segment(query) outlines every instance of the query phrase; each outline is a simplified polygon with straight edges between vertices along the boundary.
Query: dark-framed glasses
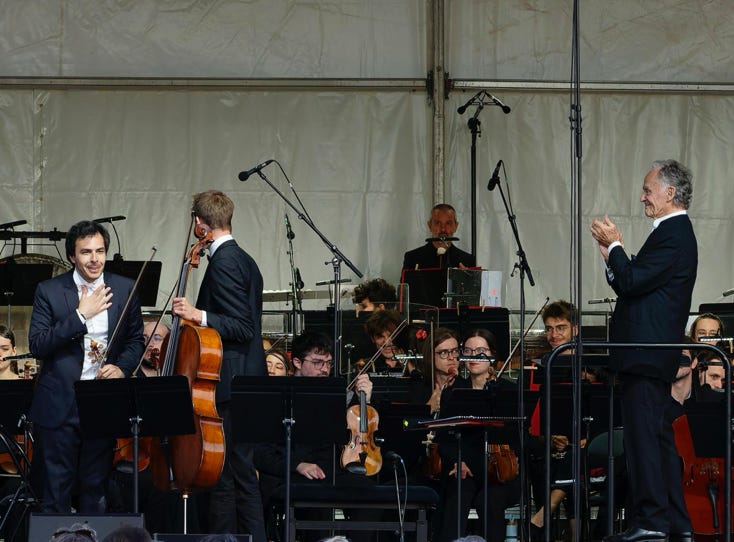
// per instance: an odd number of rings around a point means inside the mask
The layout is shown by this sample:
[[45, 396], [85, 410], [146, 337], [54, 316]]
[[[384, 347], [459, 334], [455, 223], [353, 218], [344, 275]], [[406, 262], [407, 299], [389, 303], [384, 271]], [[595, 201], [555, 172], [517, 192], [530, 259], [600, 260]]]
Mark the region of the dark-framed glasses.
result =
[[311, 363], [316, 369], [321, 369], [325, 367], [330, 368], [333, 364], [333, 360], [329, 359], [330, 360], [325, 360], [309, 358], [305, 358], [301, 361], [307, 361]]
[[436, 356], [442, 359], [447, 359], [450, 357], [458, 357], [460, 352], [459, 348], [455, 348], [451, 349], [446, 349], [434, 351]]

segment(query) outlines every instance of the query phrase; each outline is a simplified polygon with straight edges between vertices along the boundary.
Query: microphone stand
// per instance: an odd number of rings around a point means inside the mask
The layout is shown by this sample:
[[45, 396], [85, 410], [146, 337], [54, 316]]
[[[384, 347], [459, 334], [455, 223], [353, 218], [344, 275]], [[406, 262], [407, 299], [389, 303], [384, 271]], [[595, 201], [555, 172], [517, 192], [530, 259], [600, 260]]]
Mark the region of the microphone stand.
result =
[[[261, 170], [256, 172], [288, 206], [295, 211], [299, 219], [306, 223], [309, 227], [321, 240], [324, 244], [331, 252], [333, 256], [330, 261], [325, 262], [325, 264], [331, 263], [333, 268], [335, 289], [341, 282], [341, 265], [343, 261], [356, 276], [362, 279], [363, 275], [359, 270], [341, 251], [337, 246], [333, 243], [321, 232], [308, 215], [297, 208], [267, 177]], [[341, 318], [341, 310], [340, 295], [335, 295], [334, 302], [333, 337], [333, 356], [334, 360], [333, 364], [334, 376], [338, 376], [338, 372], [340, 365], [340, 347], [341, 337], [339, 333]], [[295, 192], [291, 184], [291, 189]]]
[[471, 134], [470, 165], [470, 191], [471, 213], [471, 253], [475, 258], [477, 252], [476, 248], [477, 230], [476, 222], [477, 216], [476, 193], [477, 152], [476, 149], [477, 137], [481, 137], [481, 121], [477, 118], [484, 107], [483, 102], [479, 101], [475, 114], [468, 120], [467, 124]]
[[301, 333], [300, 325], [302, 312], [302, 291], [304, 284], [301, 278], [299, 269], [295, 267], [294, 262], [293, 240], [295, 236], [291, 228], [287, 214], [285, 214], [285, 223], [287, 231], [288, 251], [291, 274], [291, 288], [293, 296], [292, 309], [292, 316], [291, 331], [294, 337]]
[[[517, 247], [516, 255], [520, 258], [515, 264], [513, 270], [520, 269], [520, 329], [525, 330], [525, 314], [526, 310], [525, 287], [525, 279], [526, 273], [530, 286], [536, 286], [523, 248], [520, 240], [515, 216], [502, 188], [499, 178], [495, 181], [491, 179], [488, 184], [488, 188], [491, 192], [495, 186], [499, 187], [500, 193], [512, 230]], [[517, 380], [518, 392], [518, 423], [520, 427], [519, 441], [520, 445], [520, 457], [525, 460], [527, 438], [525, 424], [524, 386], [525, 362], [525, 334], [521, 334], [519, 342], [520, 356], [520, 367]], [[526, 469], [520, 469], [520, 511], [518, 524], [524, 530], [526, 526], [526, 517], [528, 517], [527, 502], [528, 491], [527, 484], [527, 474]], [[528, 538], [524, 536], [518, 537], [524, 540]]]

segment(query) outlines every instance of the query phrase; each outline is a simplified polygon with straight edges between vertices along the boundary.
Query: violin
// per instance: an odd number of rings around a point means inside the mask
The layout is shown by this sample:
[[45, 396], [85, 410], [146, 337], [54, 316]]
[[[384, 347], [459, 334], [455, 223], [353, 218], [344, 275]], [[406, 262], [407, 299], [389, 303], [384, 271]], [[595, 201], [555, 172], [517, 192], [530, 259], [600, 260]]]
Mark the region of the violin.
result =
[[[365, 392], [358, 390], [359, 400], [359, 405], [350, 406], [346, 411], [347, 425], [350, 432], [350, 439], [343, 448], [341, 456], [341, 466], [350, 472], [370, 476], [378, 473], [382, 466], [382, 457], [380, 448], [377, 444], [374, 436], [378, 429], [379, 421], [379, 416], [375, 408], [367, 404]], [[375, 361], [381, 354], [383, 350], [403, 329], [407, 324], [407, 320], [403, 320], [393, 331], [389, 338], [361, 368], [348, 387], [348, 390], [352, 388], [360, 375], [364, 374], [373, 366]]]
[[508, 444], [490, 444], [489, 447], [487, 462], [488, 472], [488, 481], [491, 483], [504, 483], [512, 481], [516, 478], [519, 472], [519, 466], [516, 454]]
[[379, 422], [379, 416], [375, 408], [367, 404], [365, 392], [359, 391], [359, 404], [348, 407], [346, 415], [348, 428], [350, 432], [349, 442], [344, 446], [341, 456], [341, 466], [353, 474], [363, 474], [367, 476], [376, 475], [382, 468], [382, 458], [381, 451], [375, 440], [374, 436], [378, 428]]

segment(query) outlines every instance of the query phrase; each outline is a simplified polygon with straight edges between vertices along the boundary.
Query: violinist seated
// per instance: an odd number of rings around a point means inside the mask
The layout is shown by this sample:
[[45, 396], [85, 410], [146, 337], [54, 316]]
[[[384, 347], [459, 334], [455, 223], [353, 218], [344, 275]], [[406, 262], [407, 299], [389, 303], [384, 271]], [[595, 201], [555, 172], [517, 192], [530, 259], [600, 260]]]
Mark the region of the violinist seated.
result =
[[392, 334], [403, 321], [403, 317], [395, 309], [384, 309], [372, 313], [365, 323], [364, 329], [376, 349], [382, 348], [380, 356], [375, 360], [374, 372], [380, 374], [399, 374], [409, 373], [415, 368], [410, 361], [405, 367], [395, 356], [405, 352], [404, 346], [400, 343], [404, 340], [403, 333], [399, 333], [397, 337], [391, 338]]
[[[373, 486], [375, 482], [371, 477], [350, 472], [338, 465], [334, 469], [334, 458], [339, 462], [339, 456], [334, 454], [333, 445], [301, 445], [294, 443], [291, 459], [292, 471], [291, 484], [312, 484], [316, 486], [331, 486], [333, 478], [336, 486], [357, 487]], [[306, 331], [294, 338], [291, 349], [291, 357], [295, 370], [295, 377], [328, 377], [332, 368], [332, 341], [327, 335], [317, 332]], [[282, 493], [283, 489], [285, 462], [285, 450], [279, 443], [256, 446], [254, 453], [254, 463], [260, 475], [262, 495], [266, 510], [272, 509], [272, 498], [277, 493]], [[354, 520], [375, 521], [380, 519], [382, 514], [380, 510], [360, 510], [344, 509], [345, 515]], [[310, 520], [332, 520], [331, 510], [321, 509], [305, 510], [299, 509], [296, 513]], [[368, 403], [371, 399], [372, 383], [366, 373], [357, 377], [354, 388], [356, 392], [364, 392]], [[355, 532], [349, 534], [350, 540], [364, 542], [373, 540], [374, 533]], [[304, 531], [302, 540], [319, 540], [329, 535], [325, 532], [315, 531]], [[345, 396], [345, 406], [354, 401], [358, 395], [350, 391]]]
[[[487, 497], [487, 508], [484, 507], [484, 472], [489, 466], [484, 451], [484, 430], [466, 430], [462, 435], [461, 491], [460, 536], [467, 536], [467, 518], [471, 507], [477, 510], [481, 526], [486, 515], [488, 530], [485, 539], [493, 541], [505, 539], [505, 509], [518, 503], [520, 496], [520, 481], [518, 475], [517, 455], [506, 445], [490, 444], [491, 460], [499, 459], [502, 463], [497, 469], [493, 463], [488, 474]], [[466, 363], [468, 378], [458, 376], [442, 394], [442, 402], [446, 402], [447, 398], [454, 389], [463, 388], [483, 390], [491, 386], [500, 386], [504, 381], [494, 381], [493, 355], [496, 350], [496, 338], [490, 331], [483, 329], [473, 329], [468, 332], [464, 339], [461, 351], [463, 356], [478, 359]], [[440, 509], [443, 515], [433, 540], [437, 542], [448, 542], [457, 538], [457, 447], [453, 436], [439, 437], [439, 451], [443, 468]], [[499, 458], [500, 450], [505, 454]]]

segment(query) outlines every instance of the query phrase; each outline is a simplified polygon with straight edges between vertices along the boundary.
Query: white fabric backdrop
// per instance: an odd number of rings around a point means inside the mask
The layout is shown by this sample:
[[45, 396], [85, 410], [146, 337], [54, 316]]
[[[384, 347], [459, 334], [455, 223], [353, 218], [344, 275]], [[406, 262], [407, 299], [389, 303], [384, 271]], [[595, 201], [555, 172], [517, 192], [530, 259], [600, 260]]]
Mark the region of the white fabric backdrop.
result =
[[[423, 92], [344, 90], [333, 91], [189, 90], [108, 90], [5, 87], [0, 79], [0, 222], [27, 218], [30, 230], [63, 229], [82, 218], [124, 214], [129, 220], [117, 224], [125, 259], [144, 259], [154, 243], [164, 264], [163, 290], [170, 289], [177, 274], [192, 192], [219, 187], [236, 200], [235, 235], [261, 265], [267, 289], [287, 289], [289, 278], [281, 201], [257, 176], [242, 185], [236, 173], [270, 157], [279, 159], [321, 230], [369, 277], [383, 276], [397, 282], [403, 251], [422, 243], [432, 192], [431, 108]], [[22, 2], [0, 1], [0, 72], [1, 76], [238, 77], [425, 77], [428, 3], [413, 1], [210, 1], [64, 2], [57, 0]], [[719, 94], [587, 93], [583, 95], [585, 221], [606, 212], [620, 224], [631, 252], [642, 243], [650, 227], [637, 200], [644, 173], [654, 158], [677, 157], [694, 170], [693, 221], [699, 238], [701, 262], [693, 305], [719, 300], [721, 290], [734, 286], [733, 260], [734, 230], [728, 210], [734, 195], [729, 170], [734, 140], [734, 96], [726, 90]], [[499, 194], [485, 192], [486, 180], [498, 158], [505, 161], [522, 240], [538, 285], [528, 289], [528, 307], [537, 307], [544, 298], [569, 297], [570, 203], [568, 97], [562, 93], [539, 90], [501, 91], [513, 113], [487, 107], [481, 114], [483, 133], [479, 142], [478, 261], [506, 273], [505, 306], [519, 307], [517, 278], [509, 278], [516, 252]], [[582, 75], [585, 79], [724, 82], [733, 81], [731, 6], [725, 1], [583, 2]], [[447, 1], [446, 71], [465, 79], [519, 78], [538, 81], [567, 78], [570, 41], [569, 1]], [[469, 134], [464, 117], [454, 114], [469, 94], [453, 91], [446, 105], [446, 199], [459, 209], [461, 247], [469, 247]], [[330, 277], [329, 252], [293, 215], [296, 261], [308, 286]], [[598, 257], [589, 237], [584, 237], [584, 299], [609, 296]], [[285, 191], [288, 187], [274, 164], [264, 171]], [[46, 246], [33, 251], [56, 253]]]

